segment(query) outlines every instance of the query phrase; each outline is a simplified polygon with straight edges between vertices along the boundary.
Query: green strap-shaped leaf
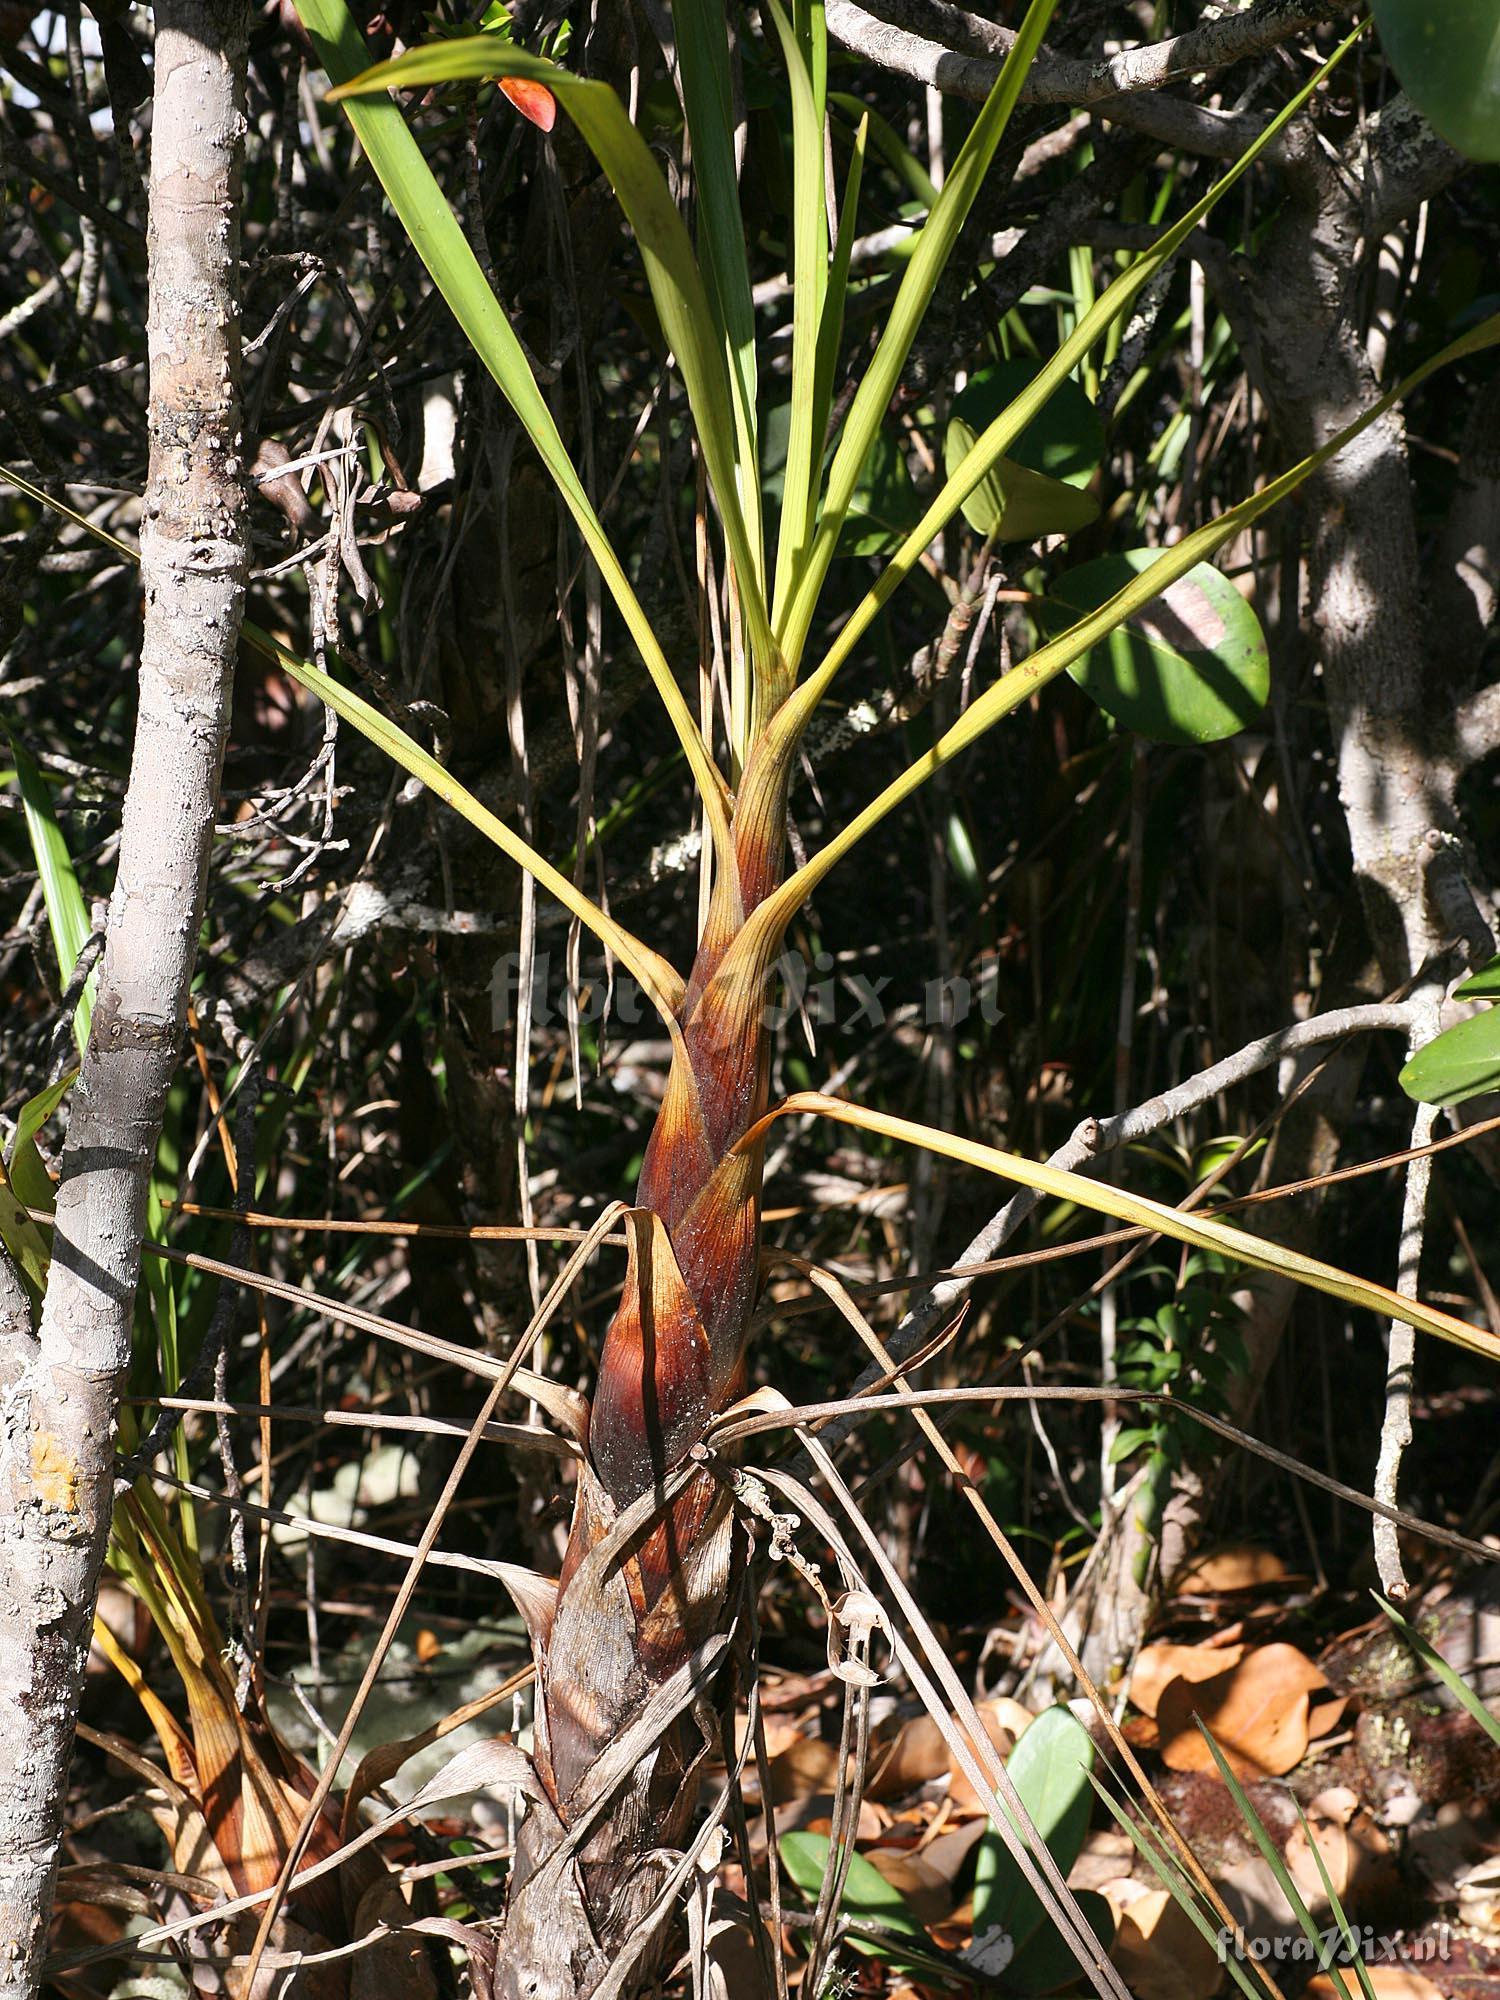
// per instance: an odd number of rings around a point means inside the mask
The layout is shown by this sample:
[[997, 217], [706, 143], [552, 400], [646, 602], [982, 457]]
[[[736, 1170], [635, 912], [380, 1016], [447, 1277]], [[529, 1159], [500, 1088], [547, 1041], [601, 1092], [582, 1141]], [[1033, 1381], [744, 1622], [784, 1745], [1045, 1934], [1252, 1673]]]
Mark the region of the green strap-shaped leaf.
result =
[[970, 131], [917, 240], [872, 360], [851, 406], [830, 472], [819, 527], [778, 630], [786, 656], [795, 671], [802, 654], [823, 582], [839, 540], [842, 523], [916, 335], [1005, 132], [1027, 72], [1057, 5], [1057, 0], [1033, 0], [991, 92]]
[[856, 131], [818, 331], [816, 379], [812, 428], [817, 468], [821, 465], [832, 402], [835, 376], [844, 324], [851, 259], [855, 239], [869, 125], [862, 118]]
[[[1097, 341], [1129, 307], [1135, 296], [1291, 121], [1363, 32], [1363, 22], [1256, 138], [1241, 157], [1187, 213], [1109, 286], [1039, 371], [1034, 380], [982, 434], [942, 488], [874, 586], [843, 625], [829, 653], [798, 690], [777, 721], [779, 729], [799, 733], [841, 665], [851, 656], [870, 624], [971, 493], [1032, 426], [1053, 394], [1069, 378]], [[797, 659], [798, 650], [789, 646], [789, 658]]]
[[1239, 1264], [1306, 1285], [1386, 1320], [1395, 1319], [1492, 1360], [1500, 1358], [1500, 1338], [1450, 1313], [1206, 1214], [1177, 1208], [1118, 1187], [868, 1107], [815, 1092], [797, 1092], [786, 1098], [737, 1143], [743, 1149], [758, 1143], [775, 1118], [809, 1113], [918, 1147], [974, 1169], [1198, 1248], [1216, 1252]]
[[[379, 94], [349, 100], [346, 113], [397, 215], [472, 346], [500, 388], [546, 466], [618, 606], [685, 750], [718, 848], [727, 853], [728, 835], [723, 782], [657, 639], [583, 486], [521, 347], [462, 230], [397, 106]], [[351, 83], [368, 65], [368, 50], [343, 0], [299, 0], [299, 13], [327, 73], [339, 85]], [[555, 84], [561, 72], [513, 51], [514, 73]], [[481, 37], [486, 47], [506, 66], [506, 46], [495, 38]]]
[[[1500, 342], [1500, 314], [1496, 314], [1440, 351], [1370, 406], [1354, 423], [1259, 492], [1159, 554], [1136, 580], [1056, 639], [1049, 641], [988, 688], [944, 735], [758, 907], [731, 949], [720, 974], [728, 983], [764, 955], [767, 938], [778, 937], [806, 897], [859, 841], [936, 772], [985, 734], [996, 723], [1170, 586], [1288, 495], [1390, 409], [1443, 367]], [[822, 669], [798, 689], [773, 724], [772, 737], [793, 740], [800, 731], [798, 711], [825, 677]], [[935, 530], [928, 515], [903, 548], [918, 542], [925, 548]], [[844, 652], [843, 634], [830, 659]]]
[[757, 375], [754, 311], [735, 163], [730, 59], [724, 0], [676, 0], [672, 16], [692, 152], [699, 242], [706, 286], [716, 311], [724, 342], [734, 403], [740, 495], [758, 586], [765, 591], [760, 484], [758, 476]]
[[1385, 1614], [1425, 1665], [1443, 1681], [1465, 1709], [1493, 1741], [1500, 1744], [1500, 1722], [1458, 1672], [1427, 1638], [1386, 1599], [1377, 1592], [1372, 1592]]
[[888, 164], [906, 186], [914, 199], [930, 210], [937, 202], [939, 191], [922, 164], [881, 114], [851, 94], [835, 91], [829, 93], [829, 104], [845, 115], [856, 125], [867, 123], [869, 143], [878, 156]]
[[[9, 743], [23, 805], [25, 822], [39, 876], [62, 987], [66, 987], [90, 931], [89, 914], [57, 816], [50, 789], [38, 765], [22, 745], [12, 739]], [[91, 1019], [95, 977], [91, 974], [74, 1013], [73, 1031], [80, 1053], [86, 1046]]]
[[[770, 13], [786, 64], [791, 88], [793, 145], [793, 324], [790, 423], [775, 571], [773, 622], [779, 630], [789, 595], [812, 534], [824, 439], [816, 429], [818, 345], [828, 281], [827, 212], [824, 191], [824, 106], [816, 97], [810, 63], [778, 0], [769, 0]], [[821, 5], [813, 9], [818, 28], [823, 28]]]
[[[460, 814], [552, 895], [636, 975], [674, 1037], [679, 1032], [675, 1015], [684, 995], [684, 982], [672, 966], [591, 901], [580, 889], [470, 793], [464, 785], [384, 714], [325, 673], [296, 656], [248, 618], [241, 625], [244, 641], [276, 664]], [[57, 512], [126, 558], [138, 560], [137, 550], [39, 488], [17, 471], [0, 463], [0, 476], [40, 505]]]
[[[729, 548], [754, 657], [761, 672], [774, 675], [778, 658], [739, 495], [736, 430], [725, 351], [687, 232], [652, 153], [611, 87], [576, 76], [488, 34], [432, 43], [348, 77], [340, 71], [332, 99], [345, 105], [352, 119], [377, 107], [384, 90], [515, 75], [545, 84], [563, 105], [609, 177], [634, 232], [661, 323], [686, 387], [699, 441]], [[341, 0], [298, 0], [305, 19], [330, 12]], [[463, 235], [444, 200], [442, 204], [459, 244]], [[475, 263], [474, 273], [492, 307], [493, 297]], [[394, 104], [382, 107], [407, 131]], [[444, 281], [423, 249], [423, 256], [441, 286]]]

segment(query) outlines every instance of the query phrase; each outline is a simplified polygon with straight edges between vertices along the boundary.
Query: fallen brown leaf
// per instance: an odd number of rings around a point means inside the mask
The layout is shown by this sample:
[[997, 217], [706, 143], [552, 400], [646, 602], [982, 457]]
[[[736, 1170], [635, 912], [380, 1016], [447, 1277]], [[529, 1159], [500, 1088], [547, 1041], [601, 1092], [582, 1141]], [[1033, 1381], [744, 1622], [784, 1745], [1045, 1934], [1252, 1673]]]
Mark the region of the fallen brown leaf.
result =
[[1189, 1563], [1173, 1580], [1172, 1595], [1222, 1594], [1262, 1587], [1285, 1581], [1290, 1573], [1279, 1557], [1269, 1550], [1249, 1545], [1237, 1545], [1206, 1554]]
[[1280, 1643], [1251, 1650], [1229, 1671], [1195, 1683], [1180, 1675], [1161, 1691], [1156, 1708], [1162, 1758], [1170, 1769], [1208, 1771], [1216, 1769], [1210, 1750], [1194, 1721], [1200, 1717], [1239, 1778], [1285, 1774], [1301, 1760], [1308, 1746], [1311, 1696], [1327, 1689], [1326, 1678], [1307, 1656], [1291, 1645]]
[[1166, 1889], [1148, 1889], [1131, 1880], [1108, 1885], [1104, 1892], [1117, 1922], [1111, 1957], [1135, 2000], [1210, 2000], [1224, 1975], [1213, 1946], [1200, 1934]]
[[[1376, 1964], [1368, 1967], [1367, 1972], [1377, 2000], [1441, 2000], [1440, 1989], [1427, 1977], [1414, 1969], [1400, 1964]], [[1303, 1990], [1307, 2000], [1344, 2000], [1344, 1996], [1329, 1973], [1317, 1973]], [[1358, 1984], [1351, 1971], [1344, 1974], [1349, 1991], [1358, 1993]]]
[[903, 1720], [885, 1745], [874, 1750], [866, 1790], [867, 1796], [876, 1799], [898, 1798], [943, 1775], [948, 1770], [949, 1756], [945, 1740], [935, 1721], [925, 1713]]
[[[1031, 1711], [1007, 1696], [979, 1702], [976, 1706], [979, 1717], [991, 1742], [1002, 1759], [1008, 1757], [1016, 1741], [1033, 1719]], [[970, 1813], [987, 1811], [976, 1790], [955, 1762], [950, 1765], [949, 1796], [956, 1810]]]
[[1236, 1667], [1249, 1649], [1243, 1644], [1226, 1644], [1211, 1641], [1197, 1645], [1183, 1645], [1157, 1641], [1142, 1649], [1132, 1675], [1129, 1693], [1130, 1701], [1144, 1715], [1156, 1717], [1161, 1693], [1174, 1679], [1181, 1678], [1195, 1683], [1214, 1678]]
[[931, 1925], [945, 1921], [953, 1911], [954, 1901], [950, 1880], [924, 1856], [900, 1849], [875, 1847], [865, 1850], [865, 1856], [889, 1884], [900, 1892], [920, 1922]]
[[777, 1806], [801, 1798], [834, 1791], [840, 1772], [839, 1747], [818, 1737], [797, 1734], [781, 1752], [770, 1757], [769, 1770], [772, 1800]]

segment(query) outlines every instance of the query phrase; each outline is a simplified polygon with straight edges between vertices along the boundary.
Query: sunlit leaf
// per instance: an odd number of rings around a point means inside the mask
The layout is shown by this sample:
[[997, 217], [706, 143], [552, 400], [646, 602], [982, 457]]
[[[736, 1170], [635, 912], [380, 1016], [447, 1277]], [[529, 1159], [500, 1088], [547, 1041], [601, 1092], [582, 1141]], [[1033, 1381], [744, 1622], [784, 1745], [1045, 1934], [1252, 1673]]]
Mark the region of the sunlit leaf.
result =
[[1496, 957], [1467, 978], [1454, 989], [1455, 997], [1466, 999], [1471, 998], [1483, 998], [1500, 999], [1500, 957]]
[[550, 133], [555, 122], [556, 112], [556, 100], [546, 86], [531, 79], [520, 77], [503, 77], [499, 79], [499, 89], [520, 113], [544, 132]]
[[1500, 1007], [1489, 1008], [1451, 1027], [1414, 1052], [1401, 1071], [1399, 1081], [1407, 1095], [1417, 1101], [1443, 1106], [1455, 1105], [1489, 1091], [1500, 1089]]
[[[1213, 743], [1255, 723], [1269, 694], [1269, 655], [1258, 618], [1231, 582], [1209, 564], [1201, 562], [1123, 620], [1114, 631], [1068, 666], [1070, 677], [1116, 720], [1157, 741], [1184, 744]], [[1070, 571], [1052, 585], [1041, 614], [1048, 632], [1060, 632], [1114, 597], [1155, 563], [1160, 551], [1139, 549], [1107, 556]]]
[[[1080, 1852], [1093, 1804], [1089, 1776], [1096, 1752], [1088, 1732], [1067, 1707], [1057, 1705], [1040, 1714], [1021, 1735], [1006, 1761], [1006, 1770], [1037, 1832], [1065, 1876]], [[1008, 1848], [992, 1826], [979, 1841], [974, 1902], [974, 1932], [977, 1939], [997, 1926], [1013, 1937], [1019, 1954], [1044, 1922], [1043, 1909]], [[1063, 1975], [1076, 1963], [1070, 1951]]]
[[[686, 388], [699, 441], [728, 542], [755, 657], [769, 670], [776, 655], [761, 587], [759, 551], [752, 551], [737, 475], [738, 440], [724, 343], [685, 227], [657, 161], [613, 89], [522, 52], [495, 35], [480, 35], [434, 41], [348, 77], [340, 68], [331, 98], [344, 104], [352, 117], [367, 97], [380, 105], [385, 90], [509, 76], [542, 82], [563, 105], [608, 176], [634, 233], [661, 322]], [[336, 0], [298, 0], [305, 19], [331, 10]]]
[[1371, 9], [1384, 50], [1403, 88], [1441, 136], [1471, 160], [1500, 161], [1500, 10], [1493, 0], [1398, 0], [1371, 0]]
[[[505, 396], [543, 462], [615, 600], [683, 746], [720, 849], [728, 838], [722, 781], [664, 653], [570, 457], [522, 347], [397, 105], [381, 93], [349, 99], [345, 112], [398, 217], [467, 338]], [[298, 12], [323, 65], [336, 85], [351, 83], [369, 64], [368, 50], [344, 0], [299, 0]], [[452, 49], [480, 42], [487, 53], [473, 76], [505, 72], [544, 84], [563, 73], [515, 50], [493, 33], [446, 45]]]
[[[1069, 378], [1062, 384], [998, 464], [963, 502], [964, 517], [981, 534], [1026, 541], [1083, 526], [1098, 517], [1098, 503], [1080, 491], [1097, 469], [1104, 452], [1104, 429], [1092, 401], [1077, 382]], [[952, 477], [979, 437], [1035, 379], [1039, 364], [1019, 360], [997, 364], [977, 372], [953, 402], [945, 440], [945, 470]]]
[[1385, 1614], [1425, 1665], [1443, 1681], [1464, 1708], [1494, 1742], [1500, 1743], [1500, 1722], [1458, 1672], [1427, 1638], [1386, 1599], [1377, 1592], [1372, 1592]]

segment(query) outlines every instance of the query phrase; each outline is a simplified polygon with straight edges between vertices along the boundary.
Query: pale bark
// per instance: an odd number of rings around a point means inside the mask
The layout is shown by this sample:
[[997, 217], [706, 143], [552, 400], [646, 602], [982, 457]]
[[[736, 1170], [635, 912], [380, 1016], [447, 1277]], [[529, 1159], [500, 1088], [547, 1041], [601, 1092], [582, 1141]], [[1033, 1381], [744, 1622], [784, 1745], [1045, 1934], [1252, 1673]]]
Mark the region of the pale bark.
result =
[[159, 0], [156, 16], [149, 259], [150, 464], [140, 543], [145, 610], [135, 742], [96, 1008], [63, 1156], [51, 1273], [36, 1341], [13, 1340], [0, 1413], [0, 1823], [0, 2000], [27, 2000], [39, 1984], [76, 1712], [112, 1504], [116, 1407], [129, 1359], [148, 1177], [178, 1053], [202, 911], [249, 554], [240, 465], [238, 219], [247, 10], [242, 0]]

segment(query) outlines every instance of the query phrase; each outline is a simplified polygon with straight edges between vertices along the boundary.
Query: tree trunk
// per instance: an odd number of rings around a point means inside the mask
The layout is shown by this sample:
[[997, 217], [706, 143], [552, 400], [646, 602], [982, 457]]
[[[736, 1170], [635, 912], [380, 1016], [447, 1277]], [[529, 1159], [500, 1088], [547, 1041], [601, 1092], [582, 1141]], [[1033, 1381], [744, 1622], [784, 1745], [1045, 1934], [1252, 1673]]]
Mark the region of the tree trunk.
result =
[[50, 1276], [36, 1341], [12, 1348], [0, 1421], [0, 1515], [7, 1544], [0, 1593], [0, 2000], [28, 2000], [39, 1984], [74, 1724], [111, 1511], [117, 1401], [128, 1365], [148, 1179], [179, 1048], [202, 912], [249, 554], [240, 463], [238, 260], [247, 10], [242, 0], [157, 0], [149, 253], [150, 462], [140, 545], [145, 608], [136, 735], [98, 995], [63, 1158]]

